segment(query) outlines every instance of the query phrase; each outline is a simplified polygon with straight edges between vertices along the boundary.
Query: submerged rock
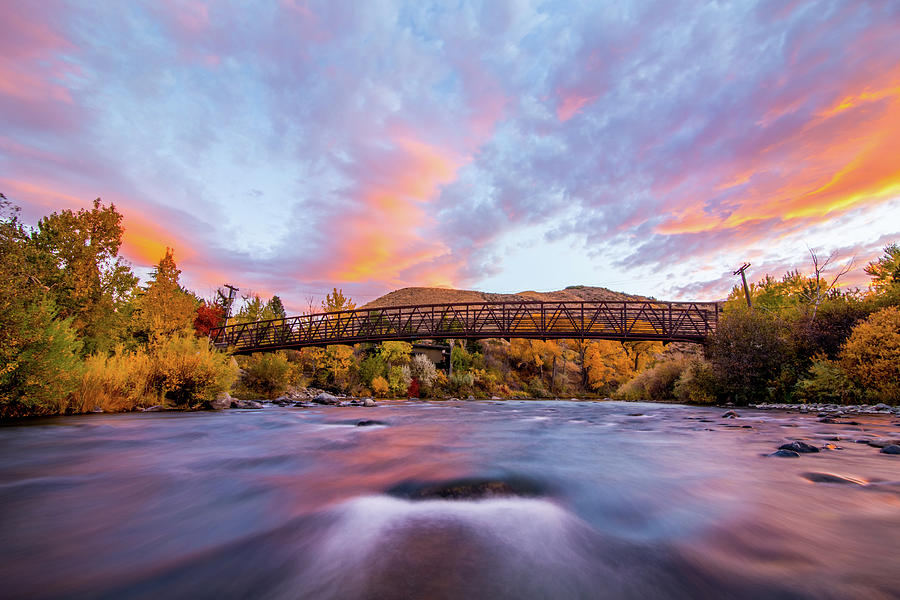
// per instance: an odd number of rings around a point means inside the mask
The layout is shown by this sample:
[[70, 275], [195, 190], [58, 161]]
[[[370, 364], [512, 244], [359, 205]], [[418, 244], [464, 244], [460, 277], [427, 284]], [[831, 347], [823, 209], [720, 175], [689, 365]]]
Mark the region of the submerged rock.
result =
[[883, 448], [893, 445], [900, 445], [900, 439], [884, 438], [879, 438], [875, 439], [869, 439], [865, 442], [874, 447]]
[[738, 418], [740, 415], [736, 412], [732, 410], [729, 410], [722, 415], [722, 418], [730, 418], [728, 419], [734, 418]]
[[820, 452], [818, 448], [802, 441], [793, 441], [793, 442], [785, 444], [779, 447], [779, 450], [786, 450], [801, 453], [815, 453]]
[[883, 447], [880, 452], [886, 454], [896, 455], [900, 455], [900, 445], [893, 444]]
[[384, 422], [375, 420], [370, 420], [361, 420], [356, 423], [357, 428], [358, 427], [375, 426], [380, 425], [387, 425]]
[[776, 457], [799, 458], [799, 453], [795, 451], [786, 449], [780, 449], [770, 454], [767, 456]]
[[808, 480], [817, 483], [829, 483], [853, 485], [865, 485], [865, 482], [850, 478], [828, 473], [811, 472], [801, 475]]
[[528, 479], [516, 477], [500, 479], [478, 478], [468, 478], [439, 482], [419, 482], [413, 481], [405, 482], [388, 490], [387, 494], [415, 500], [474, 500], [501, 497], [533, 497], [542, 495], [544, 491], [540, 485]]

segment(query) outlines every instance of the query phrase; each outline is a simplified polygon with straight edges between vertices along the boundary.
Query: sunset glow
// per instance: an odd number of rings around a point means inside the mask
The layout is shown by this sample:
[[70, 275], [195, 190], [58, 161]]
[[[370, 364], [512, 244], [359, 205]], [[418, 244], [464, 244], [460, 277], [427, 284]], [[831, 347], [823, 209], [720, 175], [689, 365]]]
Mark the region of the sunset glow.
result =
[[[292, 311], [338, 286], [361, 303], [402, 285], [440, 285], [508, 292], [586, 284], [673, 299], [719, 299], [736, 283], [730, 272], [744, 261], [752, 261], [751, 278], [807, 266], [807, 247], [836, 252], [863, 265], [900, 234], [900, 4], [883, 2], [628, 3], [619, 6], [468, 1], [456, 9], [425, 3], [280, 2], [255, 7], [198, 1], [186, 2], [6, 2], [0, 8], [7, 32], [0, 44], [0, 188], [30, 223], [55, 210], [86, 207], [98, 196], [125, 214], [123, 254], [139, 268], [151, 266], [172, 246], [187, 284], [205, 291], [228, 281], [246, 289], [280, 294]], [[859, 272], [847, 280], [866, 284]]]

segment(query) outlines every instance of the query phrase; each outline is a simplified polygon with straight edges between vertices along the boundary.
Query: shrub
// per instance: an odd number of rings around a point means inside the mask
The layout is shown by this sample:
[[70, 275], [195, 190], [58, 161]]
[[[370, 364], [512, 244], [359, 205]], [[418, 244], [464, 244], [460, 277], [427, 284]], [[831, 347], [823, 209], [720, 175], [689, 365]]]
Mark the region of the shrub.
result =
[[534, 377], [528, 381], [525, 387], [525, 391], [529, 397], [536, 398], [548, 398], [552, 396], [546, 388], [541, 378], [539, 377]]
[[80, 353], [83, 345], [78, 341], [70, 320], [57, 320], [55, 305], [49, 301], [42, 301], [26, 307], [21, 315], [21, 320], [0, 334], [0, 360], [0, 417], [8, 417], [35, 414], [55, 414], [64, 412], [67, 407], [67, 397], [74, 388], [81, 369]]
[[840, 364], [850, 377], [866, 388], [874, 397], [883, 402], [895, 403], [900, 402], [900, 307], [895, 306], [882, 309], [874, 313], [855, 327], [841, 352]]
[[675, 384], [687, 369], [691, 361], [683, 357], [679, 357], [660, 362], [651, 368], [639, 374], [635, 378], [621, 386], [615, 393], [615, 398], [631, 401], [655, 401], [670, 400], [675, 398]]
[[216, 350], [205, 340], [187, 336], [177, 336], [160, 341], [150, 351], [153, 366], [151, 376], [152, 385], [160, 396], [173, 401], [179, 405], [191, 405], [213, 400], [220, 393], [229, 390], [237, 377], [238, 370], [236, 365], [229, 356]]
[[371, 382], [372, 391], [376, 397], [380, 397], [382, 398], [387, 396], [390, 390], [390, 387], [387, 380], [383, 377], [379, 375], [373, 378]]
[[863, 391], [849, 377], [844, 369], [837, 362], [829, 360], [823, 356], [819, 356], [814, 359], [806, 377], [797, 382], [796, 389], [796, 396], [801, 400], [808, 402], [820, 402], [853, 404], [865, 401]]
[[243, 365], [244, 373], [241, 378], [244, 385], [251, 391], [262, 395], [267, 398], [275, 398], [283, 394], [291, 382], [292, 366], [283, 352], [274, 352], [270, 353], [255, 353]]
[[464, 372], [454, 372], [449, 379], [448, 385], [453, 392], [459, 394], [467, 394], [473, 392], [474, 380], [472, 373]]
[[715, 402], [717, 395], [717, 380], [711, 364], [707, 360], [698, 359], [690, 361], [675, 383], [673, 389], [673, 396], [682, 402], [699, 403], [705, 404]]
[[83, 371], [71, 399], [71, 410], [75, 412], [89, 412], [96, 406], [107, 412], [120, 412], [156, 403], [157, 395], [152, 386], [153, 362], [145, 350], [125, 351], [120, 345], [111, 356], [101, 353], [96, 353], [85, 360]]
[[411, 377], [417, 378], [420, 386], [420, 391], [425, 395], [429, 395], [437, 377], [438, 372], [433, 362], [425, 355], [418, 354], [413, 356], [409, 365]]
[[405, 396], [410, 386], [412, 379], [410, 373], [410, 369], [408, 365], [399, 365], [391, 368], [388, 380], [391, 393], [398, 397]]

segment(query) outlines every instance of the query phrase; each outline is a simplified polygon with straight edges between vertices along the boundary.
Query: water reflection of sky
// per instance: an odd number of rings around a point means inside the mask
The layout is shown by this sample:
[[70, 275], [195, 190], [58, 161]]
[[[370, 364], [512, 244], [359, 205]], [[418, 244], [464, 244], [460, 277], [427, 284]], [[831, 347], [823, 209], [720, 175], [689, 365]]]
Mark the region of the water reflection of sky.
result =
[[[391, 580], [384, 577], [403, 566], [409, 592], [428, 590], [436, 597], [452, 597], [476, 580], [485, 594], [489, 572], [504, 573], [511, 590], [526, 584], [549, 595], [560, 580], [570, 581], [573, 595], [595, 588], [596, 578], [622, 572], [616, 561], [633, 554], [643, 570], [631, 575], [661, 583], [684, 571], [697, 581], [670, 589], [670, 597], [690, 596], [706, 589], [732, 593], [789, 593], [801, 596], [876, 597], [899, 584], [894, 555], [900, 541], [900, 461], [854, 439], [900, 436], [900, 428], [887, 417], [856, 418], [862, 425], [824, 424], [809, 416], [743, 411], [740, 419], [721, 419], [722, 410], [643, 404], [543, 402], [469, 403], [392, 403], [376, 408], [267, 409], [218, 413], [89, 416], [42, 420], [0, 428], [0, 517], [4, 542], [0, 549], [0, 574], [15, 594], [49, 597], [184, 593], [230, 563], [231, 577], [248, 585], [275, 561], [281, 568], [266, 585], [271, 596], [289, 588], [317, 596], [377, 589], [391, 597]], [[541, 483], [542, 498], [414, 503], [383, 494], [403, 481], [439, 482], [468, 477], [504, 478], [513, 475]], [[801, 438], [821, 447], [828, 440], [842, 448], [790, 460], [764, 457], [783, 442]], [[816, 484], [803, 476], [810, 472], [832, 473], [871, 484]], [[445, 562], [445, 573], [434, 573], [424, 557]], [[627, 595], [627, 577], [609, 589]], [[547, 550], [568, 560], [545, 562]], [[357, 427], [364, 418], [384, 423]]]

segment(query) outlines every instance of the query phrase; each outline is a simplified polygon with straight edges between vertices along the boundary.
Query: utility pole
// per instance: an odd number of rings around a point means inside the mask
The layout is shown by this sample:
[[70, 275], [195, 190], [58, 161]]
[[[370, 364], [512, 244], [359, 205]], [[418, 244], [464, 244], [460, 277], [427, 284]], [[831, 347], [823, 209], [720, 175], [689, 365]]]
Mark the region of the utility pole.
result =
[[751, 265], [746, 261], [739, 269], [733, 272], [733, 275], [737, 275], [740, 274], [742, 279], [743, 288], [745, 295], [748, 308], [752, 308], [751, 299], [746, 279], [745, 270]]
[[228, 325], [228, 321], [231, 315], [232, 306], [239, 288], [233, 286], [229, 284], [224, 284], [224, 287], [230, 291], [226, 300], [225, 315], [223, 327]]

